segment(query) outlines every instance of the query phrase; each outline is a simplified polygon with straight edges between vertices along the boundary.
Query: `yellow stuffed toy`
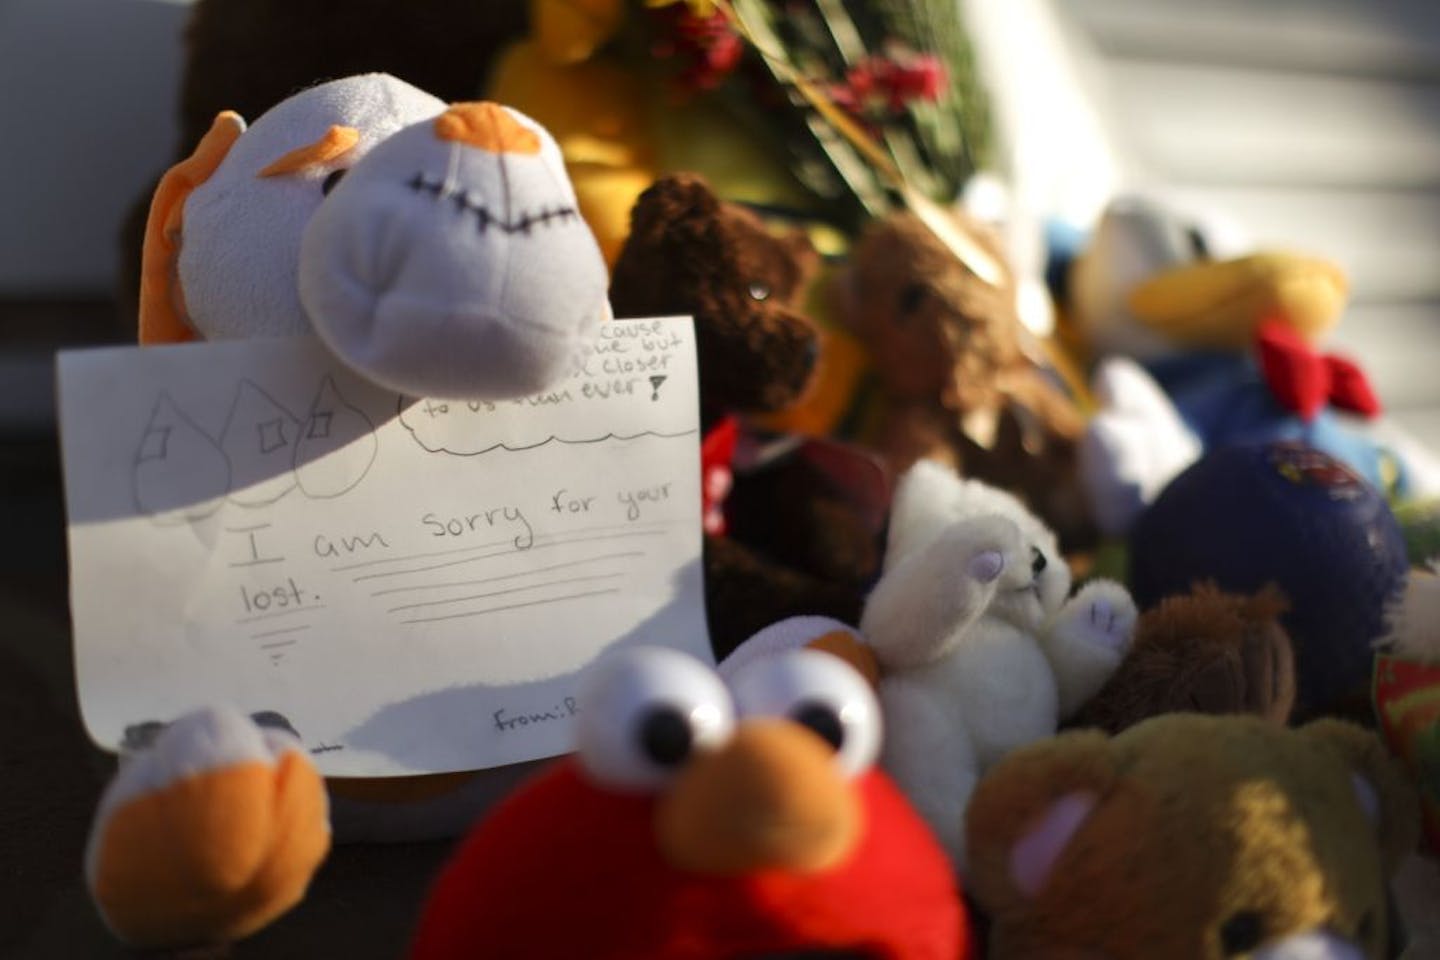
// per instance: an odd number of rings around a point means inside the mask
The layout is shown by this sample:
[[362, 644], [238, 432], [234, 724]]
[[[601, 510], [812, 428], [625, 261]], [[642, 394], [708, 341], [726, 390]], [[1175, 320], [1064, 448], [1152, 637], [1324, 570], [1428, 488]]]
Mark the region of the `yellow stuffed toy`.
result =
[[486, 94], [497, 101], [509, 104], [535, 118], [555, 135], [575, 188], [581, 212], [594, 231], [608, 263], [614, 263], [628, 229], [629, 214], [637, 197], [659, 174], [651, 129], [649, 99], [643, 81], [633, 70], [595, 52], [615, 36], [624, 19], [625, 0], [531, 0], [532, 36], [511, 46], [499, 60]]
[[625, 26], [626, 0], [530, 0], [532, 34], [503, 52], [489, 80], [484, 96], [520, 110], [546, 127], [559, 143], [583, 215], [596, 235], [608, 263], [613, 265], [628, 232], [630, 212], [641, 192], [663, 173], [693, 170], [704, 174], [725, 199], [794, 207], [805, 206], [805, 196], [781, 163], [733, 118], [699, 99], [676, 100], [662, 75], [645, 59], [623, 56], [614, 46]]

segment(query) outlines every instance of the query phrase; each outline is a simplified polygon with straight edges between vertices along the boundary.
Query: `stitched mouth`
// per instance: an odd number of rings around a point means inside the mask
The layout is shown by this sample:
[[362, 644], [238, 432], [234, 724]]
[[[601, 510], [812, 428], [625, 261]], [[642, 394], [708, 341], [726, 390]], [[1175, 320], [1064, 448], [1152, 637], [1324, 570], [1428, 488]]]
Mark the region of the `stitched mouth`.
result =
[[471, 195], [469, 191], [448, 186], [443, 180], [429, 178], [422, 172], [418, 172], [405, 184], [416, 193], [428, 194], [438, 200], [453, 203], [460, 212], [475, 216], [481, 234], [492, 228], [507, 234], [530, 234], [533, 228], [562, 224], [579, 218], [578, 210], [573, 207], [543, 207], [537, 212], [526, 212], [517, 217], [507, 219], [496, 215], [481, 201]]

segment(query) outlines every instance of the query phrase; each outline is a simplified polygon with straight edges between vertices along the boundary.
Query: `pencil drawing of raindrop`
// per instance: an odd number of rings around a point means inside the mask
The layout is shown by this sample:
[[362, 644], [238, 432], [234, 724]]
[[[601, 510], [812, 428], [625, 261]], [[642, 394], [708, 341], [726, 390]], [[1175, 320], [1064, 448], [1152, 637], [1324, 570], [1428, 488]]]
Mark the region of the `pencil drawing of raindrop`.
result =
[[367, 474], [376, 457], [378, 445], [372, 421], [357, 407], [348, 402], [328, 373], [322, 381], [301, 430], [294, 452], [295, 475], [303, 494], [314, 499], [326, 499], [340, 496], [356, 486]]
[[275, 502], [295, 487], [296, 481], [293, 469], [295, 447], [302, 427], [299, 420], [249, 379], [241, 379], [219, 441], [233, 467], [231, 501], [246, 507], [260, 506]]
[[164, 525], [179, 524], [203, 518], [216, 510], [230, 489], [231, 465], [224, 451], [178, 407], [168, 393], [162, 391], [156, 401], [135, 452], [132, 473], [133, 492], [138, 510]]

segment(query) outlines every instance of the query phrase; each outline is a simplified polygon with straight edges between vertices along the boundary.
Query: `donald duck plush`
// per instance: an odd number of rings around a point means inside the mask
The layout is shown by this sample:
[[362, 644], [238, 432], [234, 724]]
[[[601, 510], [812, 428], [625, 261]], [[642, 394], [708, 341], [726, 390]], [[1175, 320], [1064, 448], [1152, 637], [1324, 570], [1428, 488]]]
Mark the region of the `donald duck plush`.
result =
[[1349, 287], [1341, 268], [1323, 259], [1274, 250], [1220, 259], [1209, 231], [1153, 200], [1129, 195], [1113, 201], [1068, 275], [1072, 318], [1097, 362], [1093, 388], [1099, 408], [1082, 442], [1082, 468], [1098, 521], [1107, 533], [1120, 536], [1166, 483], [1211, 447], [1282, 440], [1299, 441], [1337, 457], [1379, 489], [1399, 497], [1413, 493], [1415, 482], [1405, 456], [1369, 435], [1354, 418], [1373, 419], [1381, 413], [1380, 402], [1360, 368], [1348, 359], [1320, 353], [1314, 345], [1339, 322]]

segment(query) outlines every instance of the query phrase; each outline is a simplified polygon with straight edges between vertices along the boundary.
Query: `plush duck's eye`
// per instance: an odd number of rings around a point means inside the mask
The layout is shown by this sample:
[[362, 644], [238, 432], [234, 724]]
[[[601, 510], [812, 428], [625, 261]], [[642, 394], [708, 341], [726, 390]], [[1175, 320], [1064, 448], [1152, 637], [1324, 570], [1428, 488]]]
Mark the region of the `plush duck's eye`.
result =
[[1031, 571], [1034, 576], [1038, 577], [1048, 566], [1048, 561], [1043, 552], [1038, 547], [1032, 547]]
[[771, 295], [771, 290], [769, 286], [760, 282], [752, 282], [748, 288], [748, 293], [751, 299], [758, 302], [762, 302], [768, 300]]
[[880, 710], [874, 695], [865, 679], [837, 656], [801, 648], [758, 660], [742, 668], [731, 681], [741, 715], [785, 717], [812, 730], [835, 751], [837, 764], [850, 777], [868, 770], [878, 756], [881, 736]]
[[1192, 225], [1185, 229], [1186, 238], [1191, 254], [1198, 260], [1211, 260], [1212, 256], [1209, 243], [1203, 231], [1198, 226]]
[[1256, 911], [1239, 911], [1228, 918], [1220, 927], [1219, 934], [1222, 951], [1225, 956], [1236, 956], [1251, 952], [1263, 941], [1266, 932], [1263, 917]]
[[340, 168], [332, 171], [325, 176], [321, 183], [322, 194], [328, 195], [345, 175], [348, 168]]
[[619, 789], [648, 790], [664, 785], [696, 751], [717, 747], [729, 738], [734, 728], [734, 710], [728, 692], [714, 672], [690, 656], [665, 648], [636, 648], [605, 656], [584, 676], [577, 697], [577, 750], [582, 767], [597, 781]]

